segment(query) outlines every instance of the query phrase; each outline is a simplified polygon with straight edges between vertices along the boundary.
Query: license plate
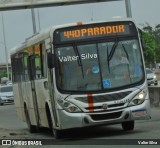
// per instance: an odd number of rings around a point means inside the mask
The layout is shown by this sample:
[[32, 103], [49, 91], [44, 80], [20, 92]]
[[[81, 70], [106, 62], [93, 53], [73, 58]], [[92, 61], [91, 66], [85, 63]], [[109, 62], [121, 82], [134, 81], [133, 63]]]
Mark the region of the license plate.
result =
[[138, 111], [136, 112], [132, 112], [132, 114], [134, 117], [145, 116], [146, 115], [146, 111]]

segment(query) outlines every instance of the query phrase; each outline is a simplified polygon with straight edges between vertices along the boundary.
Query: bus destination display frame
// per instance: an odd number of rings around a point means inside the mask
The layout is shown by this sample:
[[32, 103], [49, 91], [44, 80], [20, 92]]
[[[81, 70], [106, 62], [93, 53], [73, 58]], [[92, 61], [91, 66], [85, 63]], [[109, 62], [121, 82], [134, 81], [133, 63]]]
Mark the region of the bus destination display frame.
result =
[[128, 21], [124, 22], [112, 22], [104, 23], [88, 24], [77, 26], [68, 27], [60, 29], [55, 30], [54, 35], [54, 44], [59, 44], [75, 42], [87, 40], [93, 40], [99, 38], [111, 37], [120, 36], [124, 36], [128, 35], [129, 36], [133, 36], [137, 33], [135, 25], [131, 22]]

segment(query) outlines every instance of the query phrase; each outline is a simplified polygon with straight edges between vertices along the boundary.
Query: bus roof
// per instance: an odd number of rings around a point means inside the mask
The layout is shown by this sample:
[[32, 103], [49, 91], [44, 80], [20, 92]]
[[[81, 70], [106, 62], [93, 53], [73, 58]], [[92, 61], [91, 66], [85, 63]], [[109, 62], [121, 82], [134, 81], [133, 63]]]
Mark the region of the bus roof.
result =
[[[28, 38], [26, 38], [26, 39], [23, 43], [18, 46], [12, 48], [11, 51], [11, 55], [17, 53], [17, 52], [22, 50], [23, 49], [28, 47], [39, 42], [40, 42], [45, 39], [49, 38], [53, 38], [53, 32], [57, 29], [68, 27], [77, 26], [77, 23], [68, 23], [70, 24], [66, 24], [51, 26], [35, 34]], [[124, 19], [120, 18], [117, 19], [118, 18], [107, 21], [93, 21], [82, 23], [84, 25], [97, 23], [112, 22], [126, 21], [130, 21], [134, 22], [133, 19], [126, 19], [128, 18]]]

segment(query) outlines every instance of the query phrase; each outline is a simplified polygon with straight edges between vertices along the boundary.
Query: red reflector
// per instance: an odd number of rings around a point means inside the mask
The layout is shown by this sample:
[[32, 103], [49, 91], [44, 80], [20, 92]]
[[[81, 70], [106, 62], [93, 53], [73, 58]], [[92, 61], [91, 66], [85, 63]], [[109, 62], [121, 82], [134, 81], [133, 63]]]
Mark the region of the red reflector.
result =
[[77, 26], [79, 26], [83, 24], [82, 22], [77, 22]]

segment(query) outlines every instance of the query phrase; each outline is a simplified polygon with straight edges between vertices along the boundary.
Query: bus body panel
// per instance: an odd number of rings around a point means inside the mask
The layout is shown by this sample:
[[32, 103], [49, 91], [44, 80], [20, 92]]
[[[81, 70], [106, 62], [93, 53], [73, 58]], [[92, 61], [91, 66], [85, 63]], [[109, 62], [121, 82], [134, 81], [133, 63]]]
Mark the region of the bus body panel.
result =
[[151, 117], [150, 102], [149, 98], [148, 100], [145, 100], [144, 103], [140, 104], [142, 105], [130, 107], [131, 113], [131, 119], [134, 120], [144, 120], [152, 118]]
[[38, 103], [38, 107], [40, 118], [40, 122], [41, 126], [46, 127], [48, 127], [48, 123], [46, 114], [46, 110], [45, 105], [47, 101], [48, 99], [49, 101], [49, 90], [45, 88], [44, 87], [44, 83], [48, 80], [46, 79], [42, 79], [38, 80], [35, 80], [35, 86], [36, 92]]
[[17, 112], [17, 115], [19, 118], [20, 119], [23, 121], [25, 121], [24, 108], [24, 104], [23, 106], [24, 102], [23, 104], [24, 100], [23, 102], [22, 97], [19, 96], [21, 95], [17, 92], [19, 92], [18, 88], [18, 84], [13, 84], [13, 88], [14, 98], [15, 107]]
[[26, 81], [26, 88], [25, 88], [27, 91], [25, 102], [27, 107], [27, 111], [28, 111], [31, 124], [32, 125], [37, 125], [36, 116], [34, 105], [32, 91], [31, 84], [32, 83], [28, 81], [27, 83]]

